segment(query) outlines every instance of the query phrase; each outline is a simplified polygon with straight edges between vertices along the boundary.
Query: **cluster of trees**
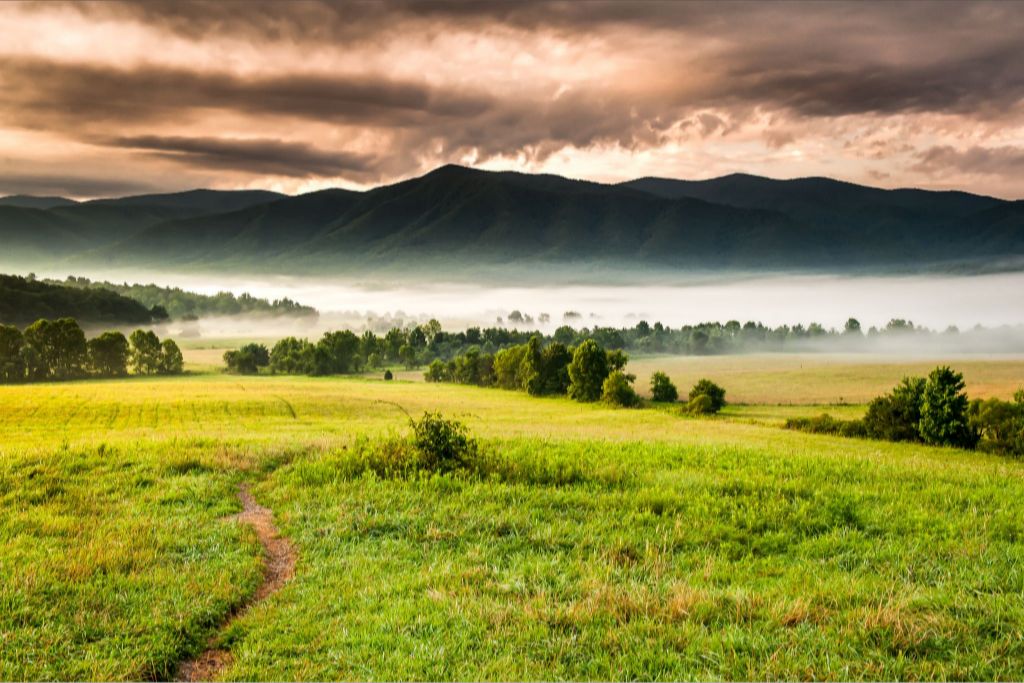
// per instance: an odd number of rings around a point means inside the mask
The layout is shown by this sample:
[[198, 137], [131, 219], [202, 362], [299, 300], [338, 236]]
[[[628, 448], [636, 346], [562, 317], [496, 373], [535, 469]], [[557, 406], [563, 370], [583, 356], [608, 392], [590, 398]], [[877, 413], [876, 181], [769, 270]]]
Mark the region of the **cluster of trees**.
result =
[[237, 296], [229, 292], [220, 292], [214, 295], [204, 295], [183, 290], [179, 288], [161, 287], [154, 284], [130, 284], [126, 282], [120, 284], [103, 281], [95, 281], [82, 277], [69, 276], [64, 281], [48, 280], [47, 283], [93, 291], [109, 291], [132, 299], [147, 307], [165, 311], [165, 317], [181, 318], [253, 314], [302, 316], [317, 316], [318, 312], [314, 308], [302, 305], [287, 298], [271, 301], [244, 293]]
[[[565, 395], [582, 402], [603, 401], [615, 406], [634, 407], [643, 403], [634, 388], [636, 376], [624, 371], [628, 358], [622, 350], [602, 348], [594, 339], [585, 339], [577, 346], [568, 346], [556, 340], [546, 344], [535, 334], [525, 343], [509, 347], [492, 354], [486, 353], [475, 347], [449, 361], [433, 360], [423, 375], [428, 382], [447, 382], [524, 391], [533, 396]], [[724, 389], [707, 379], [702, 379], [691, 389], [685, 411], [696, 414], [716, 414], [726, 403]], [[652, 401], [675, 403], [679, 397], [678, 390], [665, 373], [656, 371], [651, 378]]]
[[787, 421], [787, 427], [809, 431], [896, 441], [907, 441], [970, 449], [976, 448], [990, 452], [1019, 456], [1024, 456], [1024, 390], [1018, 391], [1012, 402], [994, 398], [970, 400], [966, 393], [962, 374], [945, 366], [934, 368], [927, 378], [905, 377], [891, 392], [872, 400], [863, 419], [850, 421], [837, 420], [826, 414], [816, 418], [802, 418]]
[[183, 369], [183, 357], [174, 340], [167, 339], [162, 341], [150, 330], [136, 330], [128, 337], [117, 331], [108, 331], [88, 340], [78, 322], [71, 318], [61, 318], [56, 320], [40, 319], [23, 330], [11, 325], [0, 325], [0, 382], [9, 383], [72, 379], [86, 377], [116, 377], [128, 375], [129, 368], [137, 374], [180, 374]]
[[158, 307], [150, 308], [135, 300], [105, 289], [87, 290], [38, 281], [33, 277], [26, 278], [9, 275], [0, 275], [0, 323], [26, 325], [36, 320], [69, 317], [88, 323], [121, 324], [132, 325], [150, 323], [167, 317], [167, 312]]

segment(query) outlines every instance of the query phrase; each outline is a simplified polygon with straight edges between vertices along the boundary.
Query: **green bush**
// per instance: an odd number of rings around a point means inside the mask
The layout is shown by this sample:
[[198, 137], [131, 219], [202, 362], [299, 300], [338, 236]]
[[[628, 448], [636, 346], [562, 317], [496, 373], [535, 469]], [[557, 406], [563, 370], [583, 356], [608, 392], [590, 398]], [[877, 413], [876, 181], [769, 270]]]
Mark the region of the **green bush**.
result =
[[1024, 394], [1018, 392], [1014, 402], [1004, 401], [998, 399], [976, 400], [971, 402], [969, 410], [969, 421], [971, 429], [980, 437], [978, 444], [979, 450], [1007, 455], [1024, 456]]
[[714, 407], [714, 402], [712, 398], [705, 394], [699, 394], [690, 399], [685, 408], [685, 412], [696, 415], [706, 415], [713, 414], [717, 412]]
[[384, 373], [383, 377], [385, 381], [389, 381], [393, 379], [393, 374], [391, 370], [387, 369]]
[[863, 421], [868, 436], [872, 438], [893, 441], [921, 441], [919, 427], [921, 416], [921, 409], [926, 379], [906, 376], [888, 395], [874, 398], [869, 404]]
[[930, 373], [922, 394], [920, 432], [922, 439], [929, 444], [973, 449], [978, 443], [978, 435], [969, 423], [968, 412], [969, 401], [964, 391], [964, 383], [962, 374], [954, 371], [947, 366], [938, 367]]
[[[708, 413], [718, 413], [726, 404], [724, 388], [707, 379], [700, 379], [691, 390], [688, 397], [690, 402], [691, 412]], [[701, 396], [706, 396], [710, 401], [710, 405], [703, 401], [694, 401]]]
[[448, 472], [469, 466], [477, 452], [477, 442], [469, 436], [467, 427], [457, 420], [445, 418], [438, 413], [426, 412], [420, 420], [412, 420], [413, 432], [413, 444], [422, 457], [421, 468], [436, 472]]
[[674, 402], [678, 400], [678, 390], [666, 373], [658, 371], [651, 376], [650, 385], [652, 396], [652, 400], [656, 402]]
[[601, 398], [606, 404], [623, 407], [634, 407], [640, 404], [640, 400], [632, 385], [635, 380], [635, 375], [625, 373], [620, 370], [615, 370], [603, 381]]
[[819, 434], [828, 434], [849, 437], [866, 438], [868, 434], [863, 421], [859, 420], [846, 421], [835, 418], [828, 414], [823, 414], [817, 417], [801, 418], [791, 418], [786, 421], [785, 428]]

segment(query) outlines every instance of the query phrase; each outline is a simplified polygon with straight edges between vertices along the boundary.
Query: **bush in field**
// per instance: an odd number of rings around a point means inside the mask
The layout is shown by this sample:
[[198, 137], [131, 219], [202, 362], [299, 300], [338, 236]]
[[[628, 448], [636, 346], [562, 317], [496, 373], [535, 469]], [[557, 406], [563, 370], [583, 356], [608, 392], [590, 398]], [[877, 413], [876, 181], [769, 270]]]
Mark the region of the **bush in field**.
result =
[[971, 429], [980, 437], [978, 448], [985, 451], [1009, 455], [1024, 456], [1024, 392], [1017, 392], [1013, 402], [994, 399], [972, 401], [969, 408], [969, 420]]
[[268, 366], [270, 362], [270, 355], [266, 347], [260, 344], [250, 343], [234, 351], [229, 351], [224, 354], [224, 358], [228, 372], [246, 375], [253, 375], [258, 374], [259, 368]]
[[935, 368], [930, 374], [923, 390], [921, 409], [920, 433], [923, 440], [929, 444], [967, 448], [975, 448], [979, 437], [969, 423], [968, 414], [968, 399], [964, 391], [963, 375], [945, 366]]
[[717, 412], [714, 407], [714, 402], [712, 398], [706, 394], [699, 394], [690, 399], [685, 407], [685, 411], [691, 414], [698, 415], [704, 415], [713, 414]]
[[863, 421], [867, 435], [873, 438], [894, 441], [921, 441], [921, 435], [919, 429], [922, 405], [926, 380], [922, 378], [905, 377], [887, 396], [877, 397], [870, 402]]
[[[719, 412], [726, 404], [724, 388], [707, 379], [701, 379], [692, 388], [688, 395], [690, 412], [693, 412], [702, 414]], [[711, 402], [699, 401], [695, 402], [700, 396], [706, 396]], [[705, 406], [711, 409], [706, 410]]]
[[422, 469], [439, 472], [447, 472], [469, 466], [477, 451], [476, 441], [469, 436], [467, 427], [457, 420], [444, 418], [441, 414], [426, 412], [420, 420], [412, 420], [413, 432], [413, 444], [422, 457], [421, 464]]
[[652, 400], [656, 402], [674, 402], [678, 400], [678, 390], [666, 373], [658, 371], [651, 376], [650, 385], [652, 396]]
[[445, 363], [439, 359], [435, 359], [430, 364], [424, 374], [425, 381], [430, 382], [440, 382], [449, 381], [450, 377], [449, 378], [447, 367]]
[[801, 418], [791, 418], [786, 421], [785, 428], [819, 434], [829, 434], [850, 437], [866, 437], [867, 433], [863, 421], [859, 420], [846, 421], [837, 419], [828, 414], [823, 414], [817, 417]]
[[572, 361], [567, 368], [570, 381], [568, 389], [569, 396], [579, 401], [588, 402], [597, 401], [601, 396], [604, 382], [610, 371], [609, 367], [608, 354], [591, 338], [581, 343], [575, 350]]
[[640, 404], [640, 400], [632, 385], [635, 375], [625, 373], [620, 370], [615, 370], [609, 374], [603, 383], [601, 398], [603, 402], [611, 405], [625, 407], [634, 407]]
[[385, 381], [389, 381], [393, 380], [393, 374], [391, 370], [387, 369], [384, 373], [383, 377]]

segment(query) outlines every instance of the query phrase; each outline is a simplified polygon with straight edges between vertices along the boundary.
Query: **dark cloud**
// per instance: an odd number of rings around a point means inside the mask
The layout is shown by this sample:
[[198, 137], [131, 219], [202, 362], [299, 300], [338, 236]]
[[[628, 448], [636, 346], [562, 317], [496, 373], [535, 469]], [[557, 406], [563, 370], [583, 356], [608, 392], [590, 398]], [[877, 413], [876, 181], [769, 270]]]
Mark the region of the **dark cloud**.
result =
[[0, 196], [16, 194], [23, 194], [39, 196], [90, 197], [120, 196], [150, 192], [162, 189], [147, 183], [124, 179], [112, 179], [92, 177], [10, 173], [0, 170]]
[[8, 122], [27, 126], [54, 121], [65, 125], [134, 123], [155, 120], [165, 123], [184, 111], [219, 108], [243, 113], [294, 116], [326, 122], [351, 123], [382, 122], [388, 125], [405, 126], [418, 124], [427, 116], [460, 118], [474, 115], [492, 105], [487, 97], [368, 75], [345, 75], [293, 74], [285, 76], [244, 77], [225, 72], [204, 72], [150, 65], [127, 69], [114, 69], [91, 64], [56, 62], [38, 59], [8, 58], [0, 60], [0, 115]]
[[942, 175], [951, 172], [1004, 176], [1019, 178], [1024, 174], [1024, 147], [1008, 146], [989, 148], [976, 146], [963, 150], [958, 150], [950, 146], [935, 146], [920, 153], [914, 169], [925, 173]]
[[154, 156], [181, 162], [197, 168], [240, 171], [250, 173], [296, 177], [335, 177], [353, 173], [360, 174], [372, 170], [375, 161], [372, 156], [321, 150], [302, 143], [292, 143], [270, 139], [240, 139], [137, 136], [116, 138], [106, 142], [111, 146], [142, 150]]

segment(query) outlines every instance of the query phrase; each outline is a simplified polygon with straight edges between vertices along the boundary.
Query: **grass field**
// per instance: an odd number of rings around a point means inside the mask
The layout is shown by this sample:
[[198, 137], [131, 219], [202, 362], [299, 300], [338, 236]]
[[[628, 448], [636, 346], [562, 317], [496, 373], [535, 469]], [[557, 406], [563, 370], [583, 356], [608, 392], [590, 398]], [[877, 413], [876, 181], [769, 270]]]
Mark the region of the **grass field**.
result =
[[[356, 378], [199, 376], [0, 387], [0, 679], [126, 679], [172, 676], [179, 661], [195, 655], [260, 582], [260, 547], [250, 529], [224, 518], [240, 509], [236, 490], [245, 481], [298, 551], [294, 579], [217, 636], [233, 660], [220, 674], [228, 679], [719, 678], [1007, 679], [1024, 677], [1024, 471], [1017, 461], [960, 451], [812, 435], [778, 429], [782, 418], [823, 411], [821, 405], [743, 405], [712, 419], [685, 418], [673, 410], [618, 410], [497, 390]], [[393, 402], [412, 412], [435, 410], [463, 419], [510, 475], [485, 480], [459, 475], [382, 479], [360, 472], [354, 454], [358, 441], [406, 432], [406, 418]], [[768, 389], [769, 379], [726, 374], [726, 366], [670, 368], [664, 358], [643, 360], [680, 378], [692, 369], [721, 381], [736, 401]], [[976, 386], [1008, 387], [1022, 379], [1017, 360], [981, 374], [956, 361]], [[851, 404], [875, 394], [876, 374], [865, 373], [867, 387], [842, 388]], [[827, 403], [830, 398], [802, 388], [792, 402]], [[843, 417], [863, 409], [855, 405], [828, 408]]]

